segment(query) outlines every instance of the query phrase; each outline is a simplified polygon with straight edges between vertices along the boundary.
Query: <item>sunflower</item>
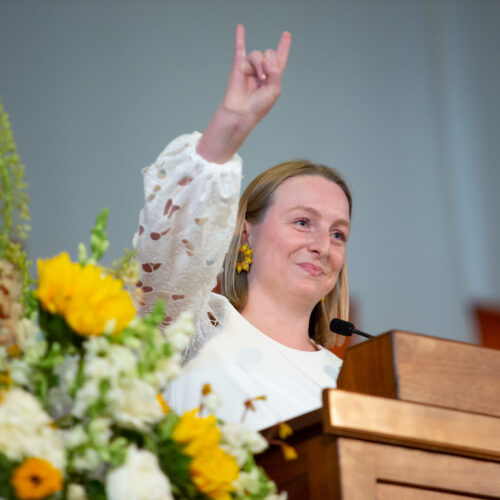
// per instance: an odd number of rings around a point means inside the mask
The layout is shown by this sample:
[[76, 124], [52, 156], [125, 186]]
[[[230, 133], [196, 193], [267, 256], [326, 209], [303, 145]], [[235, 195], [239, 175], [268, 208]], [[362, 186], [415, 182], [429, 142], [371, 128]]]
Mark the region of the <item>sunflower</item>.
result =
[[35, 500], [42, 499], [58, 491], [62, 491], [63, 477], [60, 471], [51, 465], [48, 461], [37, 458], [28, 458], [14, 471], [11, 480], [16, 495], [19, 499], [26, 500]]
[[104, 274], [102, 268], [91, 264], [84, 266], [77, 263], [72, 263], [67, 253], [64, 252], [54, 258], [46, 260], [38, 260], [39, 285], [36, 294], [42, 308], [49, 313], [59, 315], [64, 318], [66, 322], [76, 333], [86, 336], [100, 335], [104, 333], [117, 333], [123, 330], [135, 316], [136, 312], [129, 294], [124, 290], [122, 281]]
[[238, 252], [236, 265], [236, 269], [239, 274], [242, 270], [249, 271], [249, 265], [253, 262], [252, 257], [253, 250], [248, 246], [248, 242], [238, 247]]

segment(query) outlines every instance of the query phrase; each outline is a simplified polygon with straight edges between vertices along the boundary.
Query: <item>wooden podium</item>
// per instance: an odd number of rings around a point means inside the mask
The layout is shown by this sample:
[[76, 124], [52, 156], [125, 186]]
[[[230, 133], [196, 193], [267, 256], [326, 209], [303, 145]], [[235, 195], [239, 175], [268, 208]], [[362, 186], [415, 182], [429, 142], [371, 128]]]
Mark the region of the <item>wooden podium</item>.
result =
[[[295, 433], [286, 441], [296, 448], [300, 458], [294, 461], [285, 461], [278, 446], [272, 446], [257, 459], [281, 489], [289, 491], [289, 500], [341, 500], [431, 500], [500, 499], [500, 351], [404, 332], [391, 332], [355, 346], [347, 351], [336, 389], [325, 389], [323, 408], [289, 421]], [[268, 437], [276, 430], [271, 428], [262, 433]]]

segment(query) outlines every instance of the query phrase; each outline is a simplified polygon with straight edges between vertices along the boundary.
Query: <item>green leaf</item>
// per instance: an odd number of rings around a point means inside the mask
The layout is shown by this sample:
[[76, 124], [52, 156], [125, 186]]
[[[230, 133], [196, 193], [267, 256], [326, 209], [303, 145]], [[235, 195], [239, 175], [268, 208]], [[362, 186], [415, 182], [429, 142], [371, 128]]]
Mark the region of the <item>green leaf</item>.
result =
[[78, 247], [78, 254], [79, 260], [82, 265], [95, 264], [101, 259], [109, 247], [109, 243], [106, 230], [109, 212], [109, 208], [105, 208], [97, 215], [94, 226], [91, 231], [90, 243], [91, 253], [91, 257], [88, 259], [86, 249], [84, 245], [80, 243]]
[[14, 492], [11, 484], [11, 480], [12, 474], [14, 470], [19, 464], [19, 462], [15, 462], [8, 459], [4, 454], [0, 452], [0, 498], [11, 499], [15, 498]]

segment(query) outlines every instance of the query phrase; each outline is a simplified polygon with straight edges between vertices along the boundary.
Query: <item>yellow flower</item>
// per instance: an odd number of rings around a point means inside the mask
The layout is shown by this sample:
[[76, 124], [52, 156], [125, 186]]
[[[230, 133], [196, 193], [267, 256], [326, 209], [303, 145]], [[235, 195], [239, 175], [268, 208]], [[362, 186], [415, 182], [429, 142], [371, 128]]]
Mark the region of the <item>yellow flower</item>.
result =
[[92, 265], [81, 266], [77, 263], [72, 263], [67, 253], [64, 252], [54, 258], [46, 260], [38, 260], [39, 285], [36, 294], [43, 308], [53, 314], [61, 315], [74, 331], [82, 335], [100, 335], [104, 333], [117, 333], [124, 329], [136, 314], [131, 298], [124, 289], [121, 281], [104, 274], [102, 268]]
[[184, 414], [179, 421], [174, 430], [172, 436], [178, 442], [186, 445], [184, 452], [194, 458], [190, 464], [190, 473], [193, 481], [199, 490], [215, 500], [230, 500], [233, 489], [232, 483], [238, 478], [239, 468], [235, 458], [219, 448], [221, 434], [216, 424], [216, 417], [212, 415], [205, 417], [197, 417], [198, 408]]
[[20, 356], [21, 352], [21, 348], [16, 344], [12, 344], [8, 347], [7, 352], [8, 356], [11, 357], [16, 357]]
[[287, 423], [281, 422], [280, 422], [278, 426], [278, 431], [280, 439], [285, 439], [289, 436], [293, 434], [293, 429]]
[[172, 436], [175, 441], [187, 445], [184, 450], [189, 456], [194, 456], [201, 450], [214, 448], [218, 446], [221, 434], [216, 424], [216, 417], [212, 415], [205, 417], [197, 417], [198, 408], [191, 411], [184, 413], [174, 429]]
[[252, 257], [253, 249], [249, 248], [248, 243], [243, 243], [245, 244], [239, 246], [236, 267], [237, 272], [240, 273], [242, 270], [249, 271], [249, 265], [253, 262]]
[[220, 448], [216, 447], [211, 449], [207, 448], [203, 450], [194, 457], [190, 465], [190, 471], [192, 479], [199, 490], [215, 500], [231, 500], [230, 492], [234, 490], [232, 483], [238, 478], [239, 468], [236, 459]]
[[9, 389], [13, 382], [9, 372], [7, 371], [0, 371], [0, 403], [2, 399], [2, 389]]
[[255, 408], [254, 402], [262, 400], [264, 401], [267, 399], [266, 395], [262, 395], [252, 398], [248, 399], [244, 401], [244, 405], [246, 410], [256, 411], [256, 406]]
[[281, 446], [282, 452], [284, 457], [286, 461], [296, 460], [298, 458], [298, 454], [296, 450], [291, 446], [284, 443], [282, 443]]
[[164, 414], [165, 414], [169, 413], [171, 408], [165, 400], [161, 392], [156, 395], [156, 398], [160, 405]]
[[34, 500], [42, 499], [58, 491], [62, 491], [63, 477], [60, 471], [54, 467], [47, 461], [37, 458], [28, 458], [15, 470], [12, 476], [11, 481], [13, 487], [16, 495], [19, 499]]

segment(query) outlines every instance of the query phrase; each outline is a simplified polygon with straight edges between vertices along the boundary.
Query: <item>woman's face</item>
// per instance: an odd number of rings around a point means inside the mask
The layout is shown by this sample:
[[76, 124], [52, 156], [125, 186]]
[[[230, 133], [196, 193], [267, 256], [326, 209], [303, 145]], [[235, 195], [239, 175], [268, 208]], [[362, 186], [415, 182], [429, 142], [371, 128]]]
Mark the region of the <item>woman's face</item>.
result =
[[266, 296], [274, 296], [279, 300], [289, 300], [291, 304], [302, 304], [312, 308], [317, 302], [334, 288], [346, 257], [346, 245], [350, 228], [349, 205], [346, 195], [338, 185], [320, 176], [295, 176], [285, 181], [275, 190], [272, 201], [262, 221], [257, 224], [246, 224], [248, 242], [253, 249], [253, 262], [248, 277], [249, 293], [253, 290], [264, 291]]

